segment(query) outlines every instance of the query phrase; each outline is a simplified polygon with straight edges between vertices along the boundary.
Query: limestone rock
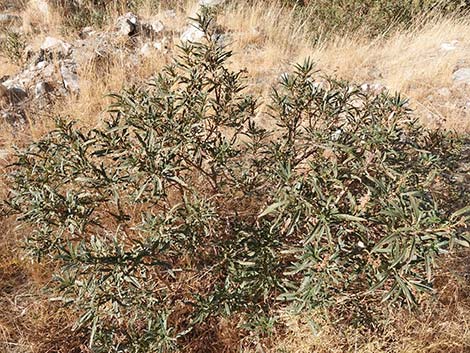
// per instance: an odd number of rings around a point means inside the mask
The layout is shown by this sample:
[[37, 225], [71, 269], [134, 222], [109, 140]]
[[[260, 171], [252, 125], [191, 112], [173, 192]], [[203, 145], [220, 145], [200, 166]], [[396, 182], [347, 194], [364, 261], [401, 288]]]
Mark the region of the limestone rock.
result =
[[443, 87], [439, 89], [435, 92], [439, 95], [443, 97], [448, 97], [452, 94], [451, 93], [450, 89], [446, 87]]
[[199, 28], [195, 26], [191, 25], [192, 26], [188, 26], [181, 36], [180, 39], [183, 43], [186, 42], [198, 42], [202, 40], [204, 36], [204, 32]]
[[129, 12], [119, 17], [116, 22], [116, 26], [118, 33], [124, 36], [132, 36], [138, 33], [140, 29], [140, 24], [138, 18], [135, 14]]
[[32, 6], [38, 10], [38, 12], [44, 16], [49, 16], [50, 14], [50, 7], [47, 0], [32, 0], [31, 3]]
[[386, 87], [380, 83], [376, 83], [365, 83], [360, 86], [361, 90], [365, 92], [371, 92], [377, 94], [379, 94], [386, 90]]
[[440, 50], [443, 51], [447, 52], [456, 50], [458, 48], [459, 42], [458, 40], [452, 40], [454, 41], [446, 42], [442, 43], [440, 46]]
[[35, 98], [39, 98], [44, 96], [53, 91], [53, 89], [52, 85], [48, 82], [45, 81], [41, 81], [37, 83], [36, 84], [34, 88], [34, 94]]
[[59, 39], [52, 37], [46, 37], [41, 46], [40, 49], [46, 52], [53, 53], [53, 52], [61, 54], [62, 56], [66, 56], [70, 54], [72, 47], [70, 44], [63, 41]]
[[149, 27], [153, 32], [158, 33], [162, 32], [164, 30], [164, 26], [162, 22], [159, 20], [152, 20], [148, 22], [145, 25]]
[[79, 33], [79, 37], [82, 39], [84, 39], [88, 38], [92, 36], [97, 33], [92, 29], [94, 28], [89, 26], [81, 29]]
[[141, 47], [140, 51], [139, 51], [141, 55], [147, 57], [151, 56], [155, 48], [149, 43], [146, 43]]
[[78, 77], [73, 66], [73, 63], [67, 63], [63, 62], [60, 67], [60, 72], [62, 76], [62, 80], [63, 84], [66, 90], [72, 93], [78, 93], [80, 88], [79, 86]]
[[452, 78], [455, 83], [470, 84], [470, 68], [461, 68], [459, 69], [453, 73]]
[[202, 6], [206, 6], [208, 7], [220, 5], [224, 3], [226, 1], [224, 0], [199, 0], [199, 5]]

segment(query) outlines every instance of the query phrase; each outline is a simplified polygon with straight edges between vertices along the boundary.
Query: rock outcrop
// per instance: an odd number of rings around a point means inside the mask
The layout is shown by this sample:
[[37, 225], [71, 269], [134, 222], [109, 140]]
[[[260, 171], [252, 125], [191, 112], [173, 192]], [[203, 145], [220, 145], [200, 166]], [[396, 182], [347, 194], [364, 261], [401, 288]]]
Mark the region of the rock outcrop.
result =
[[[48, 105], [70, 95], [80, 95], [83, 84], [80, 73], [89, 70], [105, 73], [116, 62], [133, 68], [163, 52], [172, 51], [173, 43], [202, 41], [205, 33], [194, 24], [181, 25], [176, 19], [177, 15], [174, 10], [165, 10], [148, 19], [131, 12], [125, 13], [117, 18], [114, 24], [107, 30], [85, 27], [78, 31], [76, 39], [66, 39], [51, 35], [45, 37], [41, 43], [26, 43], [21, 60], [22, 67], [17, 73], [0, 78], [0, 113], [8, 122], [17, 122], [37, 119], [39, 115], [34, 113], [26, 120], [24, 115], [30, 112], [47, 111]], [[54, 13], [54, 9], [49, 0], [30, 0], [27, 7], [44, 23], [48, 23]], [[17, 9], [1, 7], [5, 13], [0, 13], [0, 27], [15, 28], [21, 30], [21, 24], [30, 23], [14, 13]], [[233, 38], [224, 28], [214, 27], [215, 38], [220, 45], [226, 45]], [[218, 7], [224, 4], [225, 0], [198, 0], [197, 12], [204, 7]]]

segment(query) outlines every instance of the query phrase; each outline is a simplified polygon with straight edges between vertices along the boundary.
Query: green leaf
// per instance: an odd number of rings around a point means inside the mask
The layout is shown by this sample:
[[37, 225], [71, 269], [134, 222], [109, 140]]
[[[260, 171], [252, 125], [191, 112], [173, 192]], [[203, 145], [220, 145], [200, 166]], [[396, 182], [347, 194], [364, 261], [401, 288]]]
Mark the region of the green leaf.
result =
[[368, 220], [364, 218], [351, 215], [345, 214], [335, 214], [333, 217], [338, 219], [350, 221], [355, 222], [367, 222]]
[[470, 213], [470, 206], [466, 206], [466, 207], [460, 209], [456, 211], [450, 216], [450, 220], [452, 221], [457, 219], [459, 217], [468, 213]]
[[287, 203], [287, 201], [280, 201], [275, 203], [274, 203], [265, 208], [262, 213], [258, 215], [258, 218], [261, 218], [267, 215], [272, 213]]

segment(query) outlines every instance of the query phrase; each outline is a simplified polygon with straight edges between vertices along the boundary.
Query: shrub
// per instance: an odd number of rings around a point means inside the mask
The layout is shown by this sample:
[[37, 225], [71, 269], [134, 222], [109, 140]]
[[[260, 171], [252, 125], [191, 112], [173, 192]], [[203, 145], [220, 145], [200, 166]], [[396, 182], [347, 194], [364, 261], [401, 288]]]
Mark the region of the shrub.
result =
[[89, 26], [96, 26], [101, 27], [106, 19], [106, 7], [112, 5], [109, 0], [87, 0], [83, 1], [71, 0], [55, 0], [51, 3], [58, 12], [59, 12], [63, 19], [64, 30], [79, 30], [84, 27]]
[[135, 9], [140, 4], [141, 0], [128, 1], [120, 0], [116, 1], [104, 0], [52, 0], [52, 4], [56, 10], [60, 13], [63, 18], [64, 31], [70, 30], [77, 31], [87, 26], [102, 27], [108, 18], [111, 11], [116, 9], [125, 10]]
[[26, 40], [24, 35], [11, 30], [5, 30], [5, 39], [0, 42], [0, 53], [4, 54], [7, 58], [11, 60], [11, 62], [21, 65], [24, 58], [24, 53], [26, 46]]
[[8, 206], [18, 214], [18, 221], [33, 228], [26, 240], [26, 248], [39, 259], [49, 258], [59, 265], [54, 284], [64, 302], [82, 313], [76, 327], [89, 330], [91, 348], [97, 352], [163, 352], [181, 349], [206, 337], [221, 316], [239, 323], [260, 323], [270, 311], [290, 304], [300, 309], [343, 302], [379, 307], [381, 298], [388, 303], [414, 305], [422, 292], [432, 290], [434, 258], [457, 245], [467, 245], [468, 233], [463, 232], [469, 209], [453, 210], [453, 205], [460, 196], [450, 173], [458, 157], [458, 141], [447, 134], [422, 127], [399, 95], [365, 93], [352, 84], [327, 77], [319, 85], [312, 62], [296, 65], [292, 73], [283, 75], [272, 93], [267, 113], [274, 122], [271, 129], [261, 129], [253, 118], [260, 113], [258, 101], [244, 91], [244, 72], [231, 72], [225, 65], [232, 52], [218, 45], [211, 30], [211, 19], [203, 15], [197, 18], [206, 35], [203, 43], [192, 43], [181, 47], [181, 55], [146, 86], [130, 88], [116, 97], [108, 120], [102, 127], [90, 130], [76, 127], [74, 123], [59, 119], [55, 130], [17, 155], [17, 161], [11, 167], [12, 186]]

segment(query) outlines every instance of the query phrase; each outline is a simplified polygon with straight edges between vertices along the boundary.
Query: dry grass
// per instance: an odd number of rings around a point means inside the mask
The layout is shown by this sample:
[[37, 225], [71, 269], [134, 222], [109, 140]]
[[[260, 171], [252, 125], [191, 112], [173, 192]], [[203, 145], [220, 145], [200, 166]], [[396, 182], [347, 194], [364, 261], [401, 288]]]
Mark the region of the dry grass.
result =
[[[251, 5], [240, 2], [227, 8], [219, 17], [219, 23], [232, 34], [233, 67], [246, 68], [250, 76], [250, 90], [267, 94], [270, 84], [293, 63], [311, 56], [322, 71], [358, 82], [379, 82], [392, 90], [400, 91], [409, 97], [419, 116], [427, 124], [456, 130], [470, 132], [470, 114], [467, 109], [468, 87], [453, 85], [451, 77], [454, 68], [470, 64], [470, 19], [434, 18], [423, 26], [372, 40], [365, 39], [356, 34], [327, 40], [314, 45], [306, 24], [295, 17], [293, 12], [272, 2], [259, 2]], [[351, 327], [339, 327], [324, 313], [301, 316], [282, 314], [286, 331], [259, 343], [247, 352], [358, 352], [369, 353], [470, 352], [470, 304], [468, 275], [470, 271], [468, 261], [470, 255], [466, 253], [463, 257], [450, 259], [442, 265], [437, 297], [424, 303], [419, 313], [396, 311], [390, 313], [381, 333], [365, 333]], [[85, 339], [71, 331], [73, 313], [60, 309], [48, 301], [49, 295], [44, 289], [49, 279], [50, 271], [46, 265], [34, 265], [24, 258], [20, 243], [25, 230], [18, 230], [13, 219], [4, 217], [0, 221], [0, 351], [5, 353], [28, 352], [86, 352], [86, 348], [79, 348]], [[106, 93], [117, 92], [127, 85], [147, 79], [168, 62], [170, 55], [160, 54], [156, 57], [140, 59], [137, 63], [131, 63], [124, 57], [112, 57], [107, 72], [92, 66], [80, 69], [81, 94], [56, 103], [50, 111], [37, 118], [22, 132], [3, 126], [0, 136], [0, 171], [8, 161], [7, 153], [13, 144], [21, 145], [44, 134], [52, 125], [52, 115], [70, 116], [88, 126], [99, 124], [110, 101]], [[61, 37], [63, 20], [58, 13], [52, 12], [46, 17], [30, 5], [24, 11], [24, 29], [36, 38], [33, 44], [37, 46], [46, 35]], [[230, 324], [221, 322], [213, 339], [221, 340], [220, 349], [226, 351], [238, 351], [233, 347], [229, 347], [237, 333]], [[185, 17], [194, 13], [194, 2], [180, 2], [176, 8], [177, 18], [168, 22], [167, 26], [181, 28], [186, 22]], [[0, 76], [12, 74], [20, 68], [0, 56]], [[138, 12], [146, 18], [157, 14], [149, 0]], [[458, 40], [455, 51], [442, 51], [441, 44]], [[109, 29], [121, 10], [117, 7], [110, 11]], [[311, 318], [323, 324], [321, 330], [312, 329]], [[0, 193], [4, 195], [7, 187], [0, 175]], [[450, 89], [450, 96], [439, 94], [438, 90], [445, 87]], [[176, 48], [171, 42], [169, 54]]]
[[[24, 254], [21, 241], [26, 229], [17, 230], [15, 221], [9, 217], [0, 217], [0, 352], [11, 353], [41, 353], [50, 352], [65, 353], [80, 352], [80, 347], [85, 340], [81, 334], [72, 331], [74, 313], [57, 305], [49, 300], [50, 296], [45, 289], [50, 280], [51, 268], [45, 263], [32, 263]], [[0, 179], [0, 196], [2, 200], [6, 195], [6, 186], [2, 175]], [[0, 158], [0, 171], [5, 167], [9, 160]]]

